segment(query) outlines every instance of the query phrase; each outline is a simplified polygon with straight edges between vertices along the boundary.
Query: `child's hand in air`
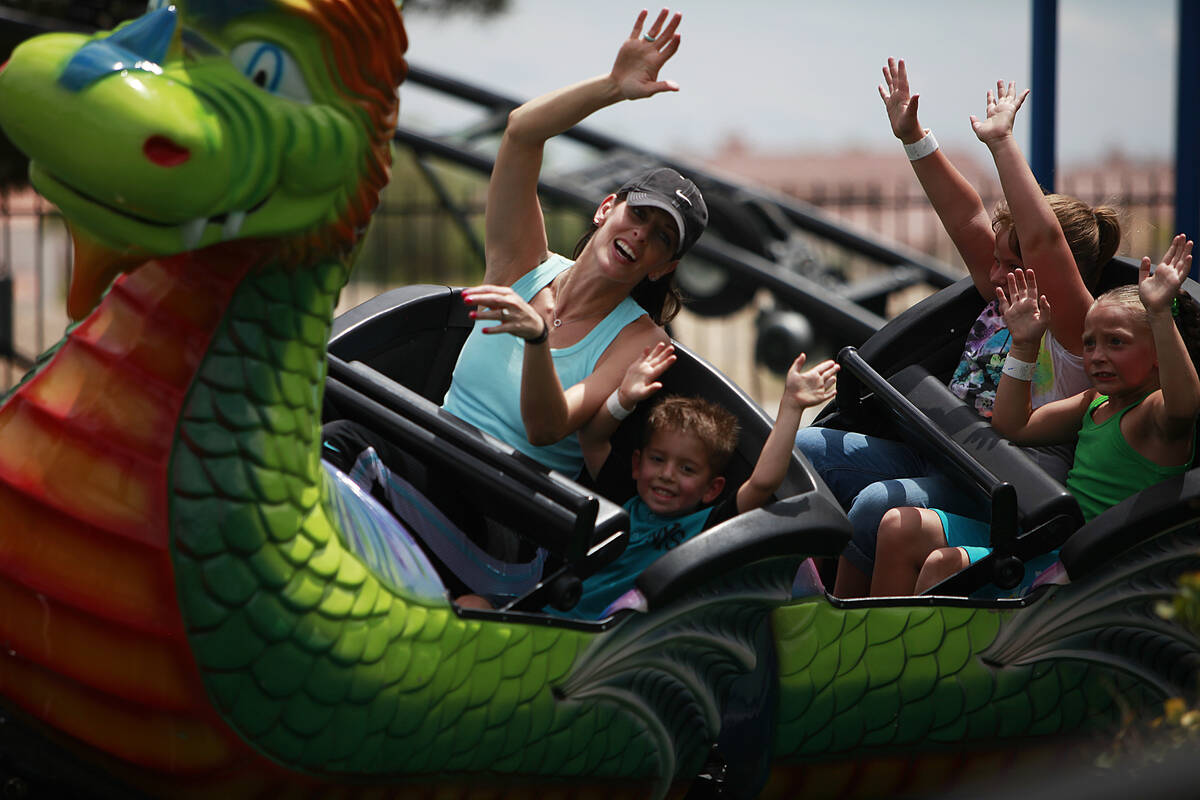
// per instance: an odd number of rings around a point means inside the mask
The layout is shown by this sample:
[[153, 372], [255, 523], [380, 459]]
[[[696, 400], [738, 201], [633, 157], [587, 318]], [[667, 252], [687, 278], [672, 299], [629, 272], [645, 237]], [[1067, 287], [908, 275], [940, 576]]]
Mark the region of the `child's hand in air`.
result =
[[1035, 274], [1032, 269], [1015, 269], [1007, 275], [1008, 289], [1007, 295], [1002, 287], [997, 287], [996, 291], [999, 307], [1011, 336], [1013, 344], [1038, 345], [1049, 324], [1051, 308], [1046, 297], [1038, 294]]
[[669, 10], [664, 8], [643, 36], [643, 26], [648, 13], [643, 9], [637, 17], [631, 34], [622, 44], [614, 62], [610, 75], [624, 99], [635, 99], [651, 96], [663, 91], [679, 91], [676, 82], [658, 79], [659, 70], [678, 50], [680, 39], [676, 32], [682, 17], [677, 13], [668, 20]]
[[1139, 272], [1139, 295], [1145, 308], [1152, 314], [1170, 310], [1172, 302], [1179, 293], [1184, 279], [1188, 277], [1191, 267], [1193, 242], [1187, 239], [1184, 234], [1179, 234], [1173, 240], [1161, 263], [1151, 272], [1151, 261], [1149, 257], [1143, 257]]
[[817, 405], [833, 398], [836, 393], [836, 376], [841, 366], [831, 360], [825, 360], [806, 371], [801, 371], [806, 359], [806, 354], [801, 353], [794, 361], [787, 372], [783, 402], [792, 404], [797, 408], [803, 410]]
[[905, 144], [911, 144], [923, 138], [925, 133], [917, 118], [919, 95], [910, 95], [905, 61], [889, 58], [887, 65], [883, 67], [884, 83], [878, 86], [879, 93], [884, 102], [894, 135]]
[[1029, 93], [1029, 88], [1017, 95], [1014, 82], [1010, 81], [1006, 87], [1002, 80], [997, 82], [995, 94], [989, 89], [987, 93], [986, 119], [981, 121], [973, 115], [969, 116], [972, 126], [980, 141], [989, 144], [1011, 135], [1016, 115]]
[[659, 342], [652, 348], [646, 348], [641, 358], [637, 359], [628, 367], [625, 375], [618, 389], [618, 400], [623, 407], [629, 409], [654, 395], [662, 388], [662, 383], [658, 380], [662, 375], [677, 359], [672, 344]]

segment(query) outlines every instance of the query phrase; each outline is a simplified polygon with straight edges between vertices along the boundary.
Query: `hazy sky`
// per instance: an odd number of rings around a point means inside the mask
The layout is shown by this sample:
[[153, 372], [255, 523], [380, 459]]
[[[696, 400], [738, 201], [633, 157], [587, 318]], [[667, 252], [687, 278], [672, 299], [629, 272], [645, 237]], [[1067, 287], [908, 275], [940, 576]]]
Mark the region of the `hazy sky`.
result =
[[[985, 91], [1001, 76], [1028, 87], [1031, 74], [1031, 2], [957, 0], [807, 2], [803, 0], [691, 0], [675, 8], [683, 13], [681, 49], [661, 74], [680, 83], [682, 91], [605, 109], [588, 124], [655, 150], [707, 153], [732, 132], [763, 148], [807, 150], [848, 145], [895, 146], [876, 87], [887, 55], [906, 58], [914, 91], [921, 95], [921, 120], [944, 143], [973, 146], [968, 114], [983, 115]], [[1177, 0], [1059, 0], [1058, 161], [1062, 164], [1093, 158], [1119, 147], [1128, 154], [1170, 157], [1174, 148]], [[608, 0], [511, 0], [511, 12], [492, 19], [412, 15], [406, 20], [412, 62], [522, 99], [606, 70], [641, 5]], [[402, 104], [402, 114], [429, 119], [435, 112], [413, 91]], [[1028, 146], [1029, 105], [1016, 123], [1022, 144]]]

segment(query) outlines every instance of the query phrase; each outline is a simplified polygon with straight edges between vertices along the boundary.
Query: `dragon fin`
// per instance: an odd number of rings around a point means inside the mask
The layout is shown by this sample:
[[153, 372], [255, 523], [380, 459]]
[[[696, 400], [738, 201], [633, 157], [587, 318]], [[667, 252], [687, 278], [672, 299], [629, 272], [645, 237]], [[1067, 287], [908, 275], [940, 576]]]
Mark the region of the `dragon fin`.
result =
[[1176, 595], [1180, 575], [1200, 568], [1193, 524], [1141, 543], [1080, 581], [1053, 588], [1032, 604], [1006, 621], [991, 646], [981, 654], [985, 662], [998, 666], [1030, 664], [1046, 660], [1068, 658], [1090, 662], [1133, 675], [1167, 697], [1193, 693], [1200, 675], [1200, 641], [1182, 626], [1159, 617], [1155, 605]]
[[[744, 696], [746, 686], [778, 687], [777, 667], [769, 621], [771, 610], [789, 599], [798, 557], [757, 562], [730, 572], [651, 615], [633, 614], [590, 644], [567, 679], [555, 688], [561, 699], [613, 704], [638, 718], [657, 748], [661, 778], [656, 796], [663, 797], [677, 775], [695, 773], [722, 732], [732, 694], [739, 685]], [[774, 707], [770, 697], [740, 698], [768, 711]], [[766, 773], [749, 779], [765, 781]]]

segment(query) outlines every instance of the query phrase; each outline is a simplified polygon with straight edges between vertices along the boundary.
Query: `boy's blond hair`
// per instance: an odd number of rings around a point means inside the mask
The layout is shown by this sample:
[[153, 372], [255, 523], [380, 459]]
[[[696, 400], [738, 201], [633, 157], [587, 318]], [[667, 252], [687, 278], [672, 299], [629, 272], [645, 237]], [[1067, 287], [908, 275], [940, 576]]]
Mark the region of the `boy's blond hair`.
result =
[[723, 473], [737, 444], [740, 428], [737, 418], [729, 411], [717, 404], [695, 396], [669, 395], [658, 399], [649, 411], [643, 434], [643, 448], [655, 433], [662, 430], [673, 430], [692, 434], [698, 438], [708, 453], [709, 464], [715, 476]]

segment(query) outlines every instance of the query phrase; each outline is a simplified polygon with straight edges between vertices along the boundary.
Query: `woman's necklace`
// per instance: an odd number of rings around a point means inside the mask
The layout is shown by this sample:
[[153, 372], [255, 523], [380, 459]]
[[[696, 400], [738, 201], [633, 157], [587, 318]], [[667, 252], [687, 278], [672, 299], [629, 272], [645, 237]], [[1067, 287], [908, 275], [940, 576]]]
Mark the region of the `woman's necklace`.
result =
[[[551, 310], [552, 323], [554, 327], [561, 327], [565, 325], [570, 325], [598, 317], [602, 317], [606, 312], [602, 312], [598, 314], [590, 314], [586, 317], [582, 317], [575, 319], [563, 319], [566, 314], [558, 314], [558, 298], [566, 293], [566, 285], [571, 279], [570, 274], [571, 270], [567, 269], [555, 275], [551, 285], [554, 301], [554, 306]], [[553, 285], [559, 282], [559, 278], [562, 278], [562, 285]]]
[[[588, 320], [605, 315], [608, 312], [602, 312], [569, 320], [563, 320], [564, 315], [558, 315], [558, 297], [565, 293], [571, 270], [567, 269], [560, 273], [551, 283], [553, 302], [553, 306], [551, 310], [553, 328], [559, 328], [566, 324], [572, 324]], [[557, 285], [561, 277], [561, 285]]]
[[[552, 306], [551, 310], [553, 327], [558, 328], [562, 326], [562, 320], [558, 313], [559, 302], [558, 301], [559, 297], [563, 292], [567, 280], [566, 277], [568, 270], [564, 270], [557, 275], [551, 284], [552, 290]], [[559, 282], [560, 277], [562, 279], [561, 284], [556, 286]]]

